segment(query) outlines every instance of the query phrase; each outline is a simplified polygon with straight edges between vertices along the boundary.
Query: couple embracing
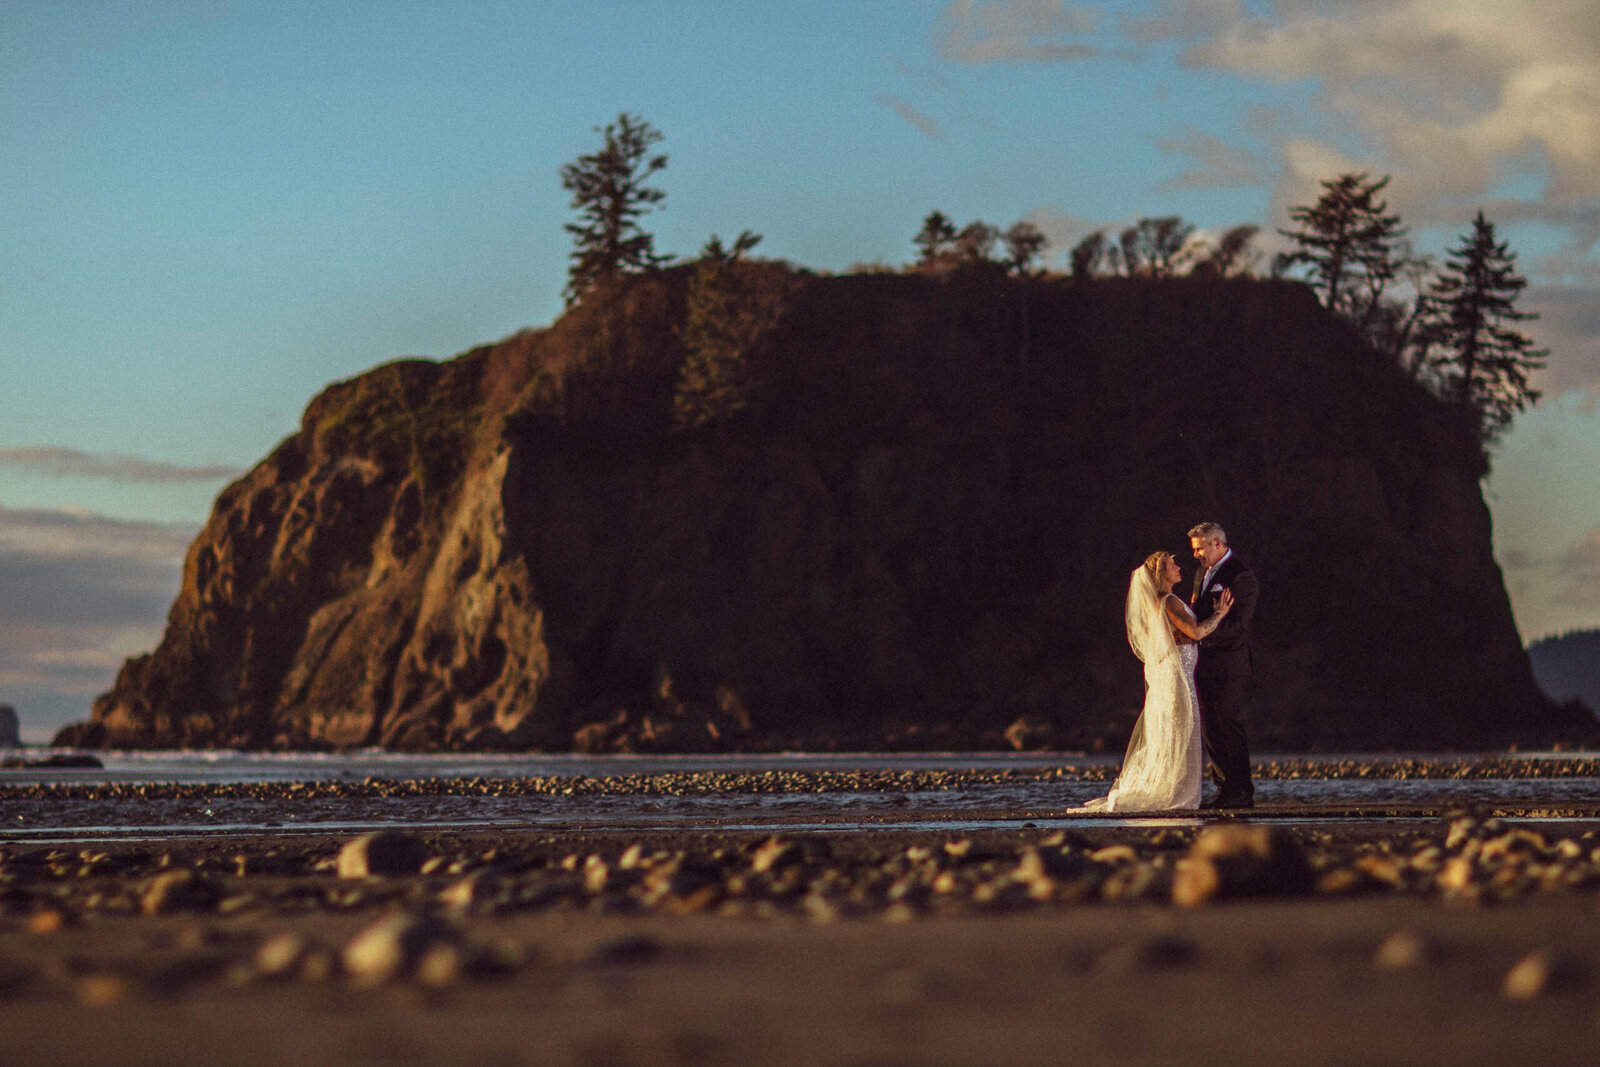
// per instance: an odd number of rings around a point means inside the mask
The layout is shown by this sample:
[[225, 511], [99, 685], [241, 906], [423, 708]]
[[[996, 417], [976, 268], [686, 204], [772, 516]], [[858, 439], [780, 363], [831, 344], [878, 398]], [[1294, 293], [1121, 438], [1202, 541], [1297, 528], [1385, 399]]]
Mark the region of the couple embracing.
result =
[[[1253, 796], [1247, 740], [1239, 716], [1251, 670], [1248, 635], [1259, 589], [1254, 574], [1229, 548], [1225, 531], [1216, 523], [1202, 523], [1189, 531], [1189, 540], [1199, 567], [1188, 603], [1173, 592], [1182, 574], [1172, 554], [1157, 551], [1132, 573], [1126, 604], [1128, 642], [1144, 665], [1146, 698], [1118, 777], [1109, 795], [1091, 801], [1078, 811], [1119, 812], [1204, 808], [1251, 808]], [[1203, 750], [1210, 755], [1217, 792], [1211, 800], [1201, 804]]]

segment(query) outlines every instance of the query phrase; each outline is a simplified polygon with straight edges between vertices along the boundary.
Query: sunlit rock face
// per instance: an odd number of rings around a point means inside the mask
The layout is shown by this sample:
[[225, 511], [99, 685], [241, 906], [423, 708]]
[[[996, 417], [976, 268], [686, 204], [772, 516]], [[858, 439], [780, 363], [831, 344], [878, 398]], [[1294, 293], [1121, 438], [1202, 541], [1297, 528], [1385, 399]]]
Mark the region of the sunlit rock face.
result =
[[589, 298], [552, 326], [440, 363], [407, 360], [330, 387], [310, 404], [299, 431], [224, 493], [190, 552], [162, 645], [125, 665], [114, 688], [61, 741], [87, 745], [681, 750], [896, 747], [1120, 746], [1142, 698], [1141, 675], [1121, 632], [1128, 572], [1156, 548], [1188, 560], [1185, 530], [1201, 519], [1221, 522], [1261, 580], [1251, 734], [1258, 747], [1442, 748], [1566, 738], [1593, 726], [1536, 689], [1492, 554], [1482, 454], [1467, 424], [1423, 389], [1362, 347], [1297, 284], [1248, 280], [1017, 281], [982, 275], [817, 277], [756, 263], [789, 287], [785, 314], [746, 354], [748, 411], [690, 433], [673, 430], [672, 397], [683, 360], [684, 273], [672, 271]]

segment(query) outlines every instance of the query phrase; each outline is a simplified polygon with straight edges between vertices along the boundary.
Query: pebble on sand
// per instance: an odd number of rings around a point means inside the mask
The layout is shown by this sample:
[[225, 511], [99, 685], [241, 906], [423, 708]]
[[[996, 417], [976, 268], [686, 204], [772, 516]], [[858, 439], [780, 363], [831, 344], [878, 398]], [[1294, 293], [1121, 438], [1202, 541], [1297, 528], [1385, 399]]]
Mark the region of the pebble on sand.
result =
[[337, 857], [337, 873], [340, 878], [354, 879], [377, 875], [404, 875], [417, 873], [428, 858], [428, 849], [424, 842], [415, 836], [397, 831], [379, 831], [359, 836], [345, 843]]
[[[361, 931], [344, 946], [341, 959], [345, 971], [357, 987], [365, 988], [412, 976], [421, 961], [442, 944], [454, 945], [459, 940], [454, 929], [442, 921], [431, 917], [396, 912], [380, 918]], [[437, 979], [441, 968], [433, 967], [427, 977]]]
[[1387, 970], [1402, 970], [1418, 966], [1426, 962], [1431, 954], [1430, 946], [1415, 932], [1408, 930], [1400, 930], [1391, 935], [1376, 949], [1373, 959], [1374, 966]]
[[1522, 958], [1508, 971], [1503, 980], [1501, 990], [1503, 997], [1515, 1000], [1531, 1000], [1543, 993], [1550, 981], [1552, 970], [1552, 960], [1547, 952], [1535, 951]]

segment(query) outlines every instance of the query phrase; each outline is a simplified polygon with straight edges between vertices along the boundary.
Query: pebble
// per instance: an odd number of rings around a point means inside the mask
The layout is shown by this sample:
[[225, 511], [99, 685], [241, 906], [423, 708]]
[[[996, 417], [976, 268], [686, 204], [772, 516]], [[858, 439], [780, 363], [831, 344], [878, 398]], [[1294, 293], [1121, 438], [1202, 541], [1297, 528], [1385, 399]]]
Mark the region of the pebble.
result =
[[1517, 962], [1505, 975], [1501, 987], [1502, 996], [1515, 1000], [1530, 1000], [1536, 998], [1544, 992], [1551, 978], [1552, 962], [1548, 952], [1537, 951], [1527, 955]]
[[1311, 890], [1315, 878], [1298, 843], [1284, 828], [1232, 823], [1207, 827], [1196, 838], [1188, 853], [1176, 864], [1172, 892], [1173, 903], [1191, 908], [1217, 897], [1293, 895]]
[[63, 929], [68, 923], [67, 913], [55, 908], [45, 908], [36, 912], [29, 917], [26, 928], [32, 934], [53, 934]]
[[260, 975], [267, 978], [287, 978], [293, 976], [313, 947], [313, 942], [303, 934], [291, 931], [277, 935], [262, 943], [255, 954], [254, 969]]
[[175, 868], [158, 875], [152, 879], [140, 898], [140, 909], [146, 916], [176, 911], [201, 911], [213, 909], [221, 898], [222, 892], [216, 883], [195, 871], [185, 868]]
[[399, 831], [384, 830], [362, 835], [347, 842], [341, 847], [336, 860], [337, 876], [343, 879], [358, 879], [376, 875], [397, 876], [417, 873], [428, 858], [428, 847], [419, 837]]
[[459, 936], [453, 927], [436, 918], [400, 912], [381, 917], [352, 938], [343, 948], [341, 958], [344, 971], [358, 988], [366, 988], [409, 977], [427, 953], [441, 943], [454, 943]]
[[74, 999], [81, 1005], [87, 1007], [102, 1007], [111, 1005], [126, 999], [130, 991], [129, 984], [121, 978], [110, 974], [92, 974], [79, 978], [74, 987]]
[[775, 836], [766, 840], [752, 853], [750, 868], [753, 873], [764, 873], [775, 869], [781, 865], [797, 862], [800, 857], [797, 849], [794, 844]]
[[1429, 945], [1417, 933], [1407, 930], [1399, 930], [1385, 939], [1374, 952], [1373, 965], [1383, 970], [1402, 970], [1416, 967], [1426, 962], [1431, 954]]

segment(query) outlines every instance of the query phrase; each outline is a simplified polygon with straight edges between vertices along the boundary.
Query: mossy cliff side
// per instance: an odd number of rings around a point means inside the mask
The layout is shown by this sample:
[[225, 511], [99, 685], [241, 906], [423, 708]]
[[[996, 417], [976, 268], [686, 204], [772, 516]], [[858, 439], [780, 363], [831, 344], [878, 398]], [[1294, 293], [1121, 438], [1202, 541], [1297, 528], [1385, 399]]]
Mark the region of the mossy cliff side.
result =
[[667, 271], [592, 297], [552, 325], [441, 363], [402, 361], [331, 387], [309, 405], [300, 431], [225, 492], [191, 550], [162, 645], [133, 661], [63, 742], [120, 746], [691, 749], [1121, 745], [1141, 699], [1142, 677], [1121, 633], [1127, 573], [1157, 547], [1186, 554], [1185, 530], [1202, 518], [1222, 522], [1261, 580], [1251, 735], [1258, 747], [1462, 747], [1580, 737], [1593, 723], [1539, 694], [1511, 617], [1480, 486], [1485, 464], [1470, 425], [1361, 347], [1299, 284], [1244, 280], [1018, 281], [987, 276], [812, 276], [774, 264], [748, 264], [784, 294], [785, 311], [744, 356], [750, 403], [737, 418], [685, 432], [672, 429], [687, 274]]

